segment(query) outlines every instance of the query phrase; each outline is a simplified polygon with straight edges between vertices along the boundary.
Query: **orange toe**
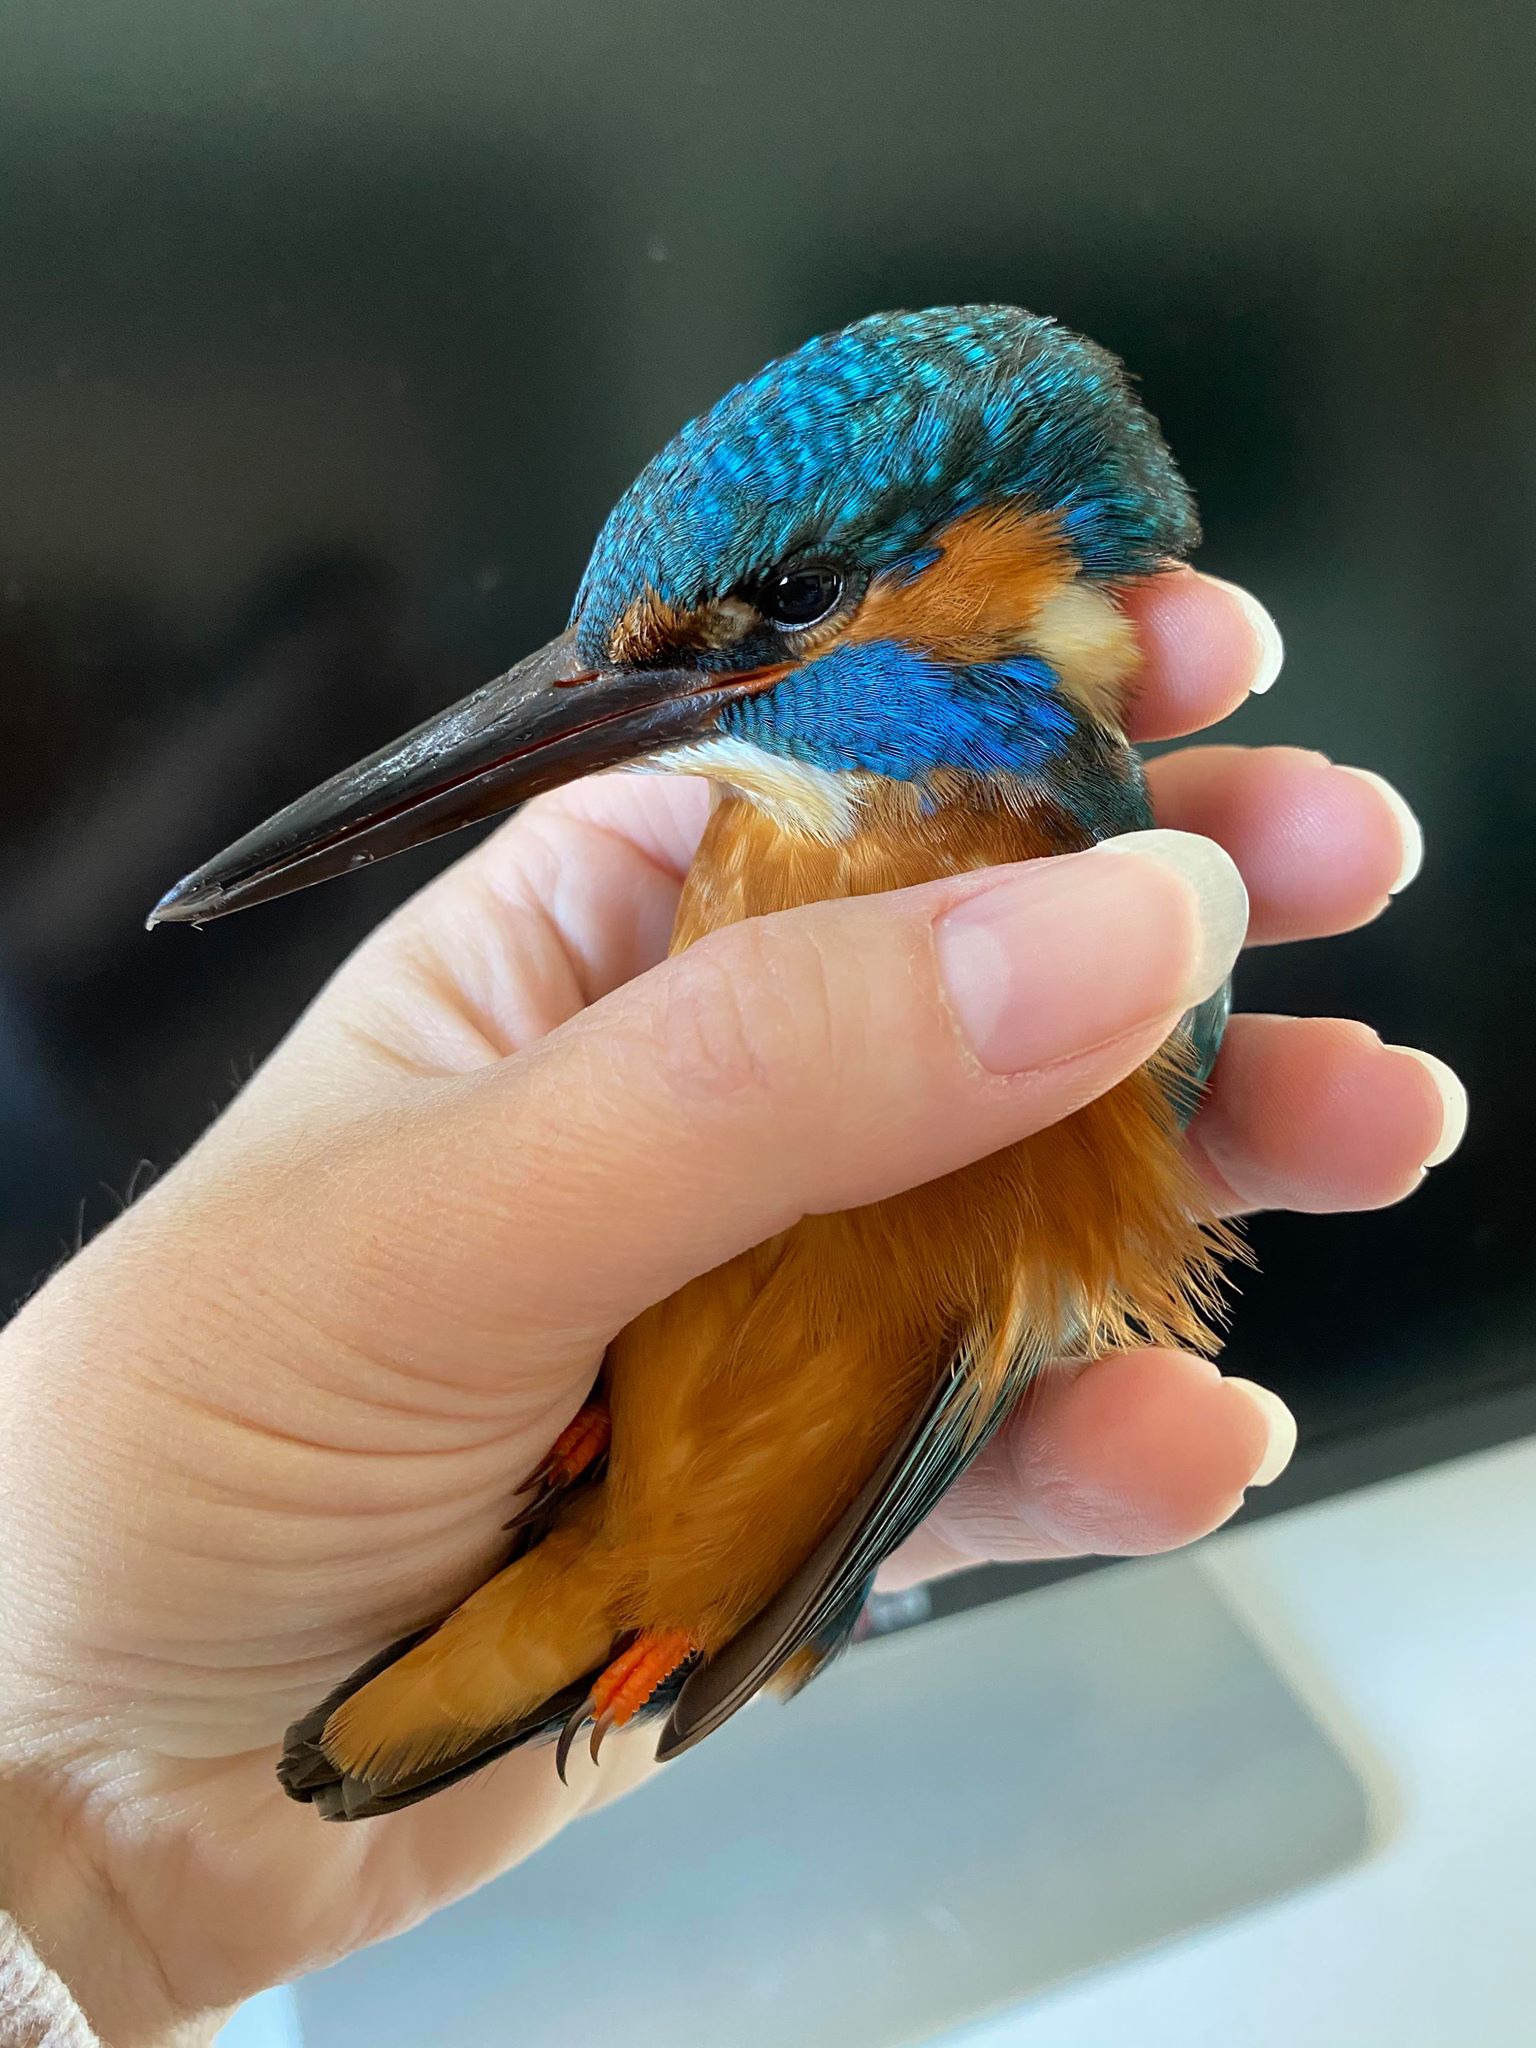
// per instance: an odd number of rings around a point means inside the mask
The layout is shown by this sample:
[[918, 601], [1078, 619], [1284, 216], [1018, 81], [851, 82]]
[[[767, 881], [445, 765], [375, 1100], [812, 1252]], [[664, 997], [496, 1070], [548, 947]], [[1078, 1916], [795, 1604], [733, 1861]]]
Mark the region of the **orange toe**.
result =
[[641, 1633], [632, 1644], [609, 1664], [594, 1683], [590, 1706], [594, 1719], [604, 1727], [623, 1726], [643, 1707], [658, 1687], [699, 1648], [695, 1638], [683, 1629]]
[[591, 1720], [589, 1754], [595, 1764], [608, 1732], [631, 1721], [664, 1681], [702, 1649], [697, 1637], [684, 1630], [643, 1631], [601, 1671], [590, 1693], [571, 1711], [559, 1736], [555, 1754], [556, 1771], [562, 1783], [566, 1782], [566, 1766], [572, 1746], [581, 1727]]

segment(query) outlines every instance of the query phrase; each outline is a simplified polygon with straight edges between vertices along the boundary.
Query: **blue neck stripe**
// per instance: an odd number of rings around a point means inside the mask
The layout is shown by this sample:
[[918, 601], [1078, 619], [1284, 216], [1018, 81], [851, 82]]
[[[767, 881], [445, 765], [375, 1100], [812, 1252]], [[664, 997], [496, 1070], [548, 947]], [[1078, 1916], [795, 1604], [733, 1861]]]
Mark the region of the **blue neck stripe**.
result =
[[862, 770], [904, 781], [919, 781], [936, 769], [955, 769], [983, 776], [1029, 776], [1065, 750], [1076, 721], [1047, 662], [1026, 655], [974, 666], [950, 667], [918, 650], [890, 641], [844, 643], [798, 668], [771, 690], [732, 706], [721, 722], [724, 732], [835, 773]]

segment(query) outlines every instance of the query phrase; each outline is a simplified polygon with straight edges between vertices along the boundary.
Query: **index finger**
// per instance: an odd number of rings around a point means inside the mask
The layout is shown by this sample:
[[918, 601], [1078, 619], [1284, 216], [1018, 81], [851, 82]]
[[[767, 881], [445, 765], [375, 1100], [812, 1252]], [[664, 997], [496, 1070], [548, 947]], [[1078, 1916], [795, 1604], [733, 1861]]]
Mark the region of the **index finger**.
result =
[[1279, 631], [1269, 613], [1250, 593], [1222, 580], [1180, 566], [1123, 593], [1123, 608], [1135, 626], [1145, 662], [1133, 685], [1127, 720], [1128, 735], [1135, 741], [1163, 740], [1198, 731], [1232, 714], [1249, 695], [1266, 691], [1278, 675], [1284, 651]]

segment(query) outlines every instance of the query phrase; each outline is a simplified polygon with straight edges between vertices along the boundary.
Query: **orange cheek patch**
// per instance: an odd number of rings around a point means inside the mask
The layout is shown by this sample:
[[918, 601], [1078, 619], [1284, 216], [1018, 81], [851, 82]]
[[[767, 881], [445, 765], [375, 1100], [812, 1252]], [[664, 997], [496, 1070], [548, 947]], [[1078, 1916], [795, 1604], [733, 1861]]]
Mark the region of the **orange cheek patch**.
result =
[[895, 639], [955, 664], [988, 660], [1027, 645], [1030, 624], [1044, 604], [1073, 580], [1076, 566], [1053, 515], [997, 506], [961, 515], [937, 536], [938, 560], [914, 577], [888, 574], [873, 583], [844, 637], [856, 641]]

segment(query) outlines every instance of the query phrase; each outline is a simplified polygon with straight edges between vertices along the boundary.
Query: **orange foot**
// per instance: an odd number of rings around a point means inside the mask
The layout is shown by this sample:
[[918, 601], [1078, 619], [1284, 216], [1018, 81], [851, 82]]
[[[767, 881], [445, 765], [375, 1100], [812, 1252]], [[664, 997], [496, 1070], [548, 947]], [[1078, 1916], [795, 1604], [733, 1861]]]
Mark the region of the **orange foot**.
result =
[[546, 1455], [516, 1490], [520, 1494], [532, 1490], [533, 1498], [504, 1526], [507, 1531], [518, 1530], [537, 1520], [552, 1497], [593, 1471], [608, 1449], [611, 1431], [610, 1415], [606, 1401], [596, 1398], [584, 1403], [570, 1423], [561, 1432]]
[[685, 1630], [642, 1631], [601, 1671], [590, 1692], [569, 1716], [557, 1744], [556, 1765], [561, 1781], [565, 1783], [565, 1766], [576, 1735], [589, 1717], [593, 1720], [589, 1752], [595, 1764], [603, 1741], [610, 1729], [628, 1723], [668, 1677], [700, 1651], [698, 1640]]

